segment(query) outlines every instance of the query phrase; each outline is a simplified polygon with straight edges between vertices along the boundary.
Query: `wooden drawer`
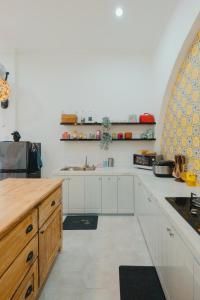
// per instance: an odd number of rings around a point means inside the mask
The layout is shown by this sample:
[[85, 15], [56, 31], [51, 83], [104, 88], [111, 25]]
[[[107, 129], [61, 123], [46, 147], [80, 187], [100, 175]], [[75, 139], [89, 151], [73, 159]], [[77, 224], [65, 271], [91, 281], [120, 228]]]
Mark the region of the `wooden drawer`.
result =
[[15, 294], [12, 300], [35, 300], [37, 296], [38, 290], [38, 258], [34, 263], [30, 270], [22, 282]]
[[3, 300], [10, 300], [25, 277], [31, 266], [32, 266], [38, 255], [38, 235], [36, 235], [18, 256], [13, 263], [0, 279], [0, 299]]
[[62, 196], [62, 192], [61, 187], [54, 192], [45, 200], [43, 202], [39, 207], [39, 227], [41, 227], [49, 217], [55, 210], [60, 203], [61, 201]]
[[0, 240], [0, 278], [2, 275], [8, 268], [15, 259], [17, 256], [33, 237], [36, 233], [38, 230], [38, 220], [37, 209], [34, 209], [29, 215], [14, 228], [6, 235], [1, 239]]

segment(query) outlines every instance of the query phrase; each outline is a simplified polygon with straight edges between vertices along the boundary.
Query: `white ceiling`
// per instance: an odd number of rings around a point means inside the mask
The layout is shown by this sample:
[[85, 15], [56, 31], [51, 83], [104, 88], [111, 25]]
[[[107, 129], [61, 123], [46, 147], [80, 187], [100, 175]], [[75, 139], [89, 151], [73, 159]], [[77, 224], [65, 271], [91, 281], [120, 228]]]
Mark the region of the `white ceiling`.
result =
[[[0, 18], [0, 32], [1, 48], [34, 49], [59, 48], [74, 49], [96, 49], [100, 50], [117, 49], [139, 52], [150, 53], [154, 52], [174, 10], [179, 0], [16, 0], [0, 0], [1, 17]], [[114, 12], [116, 6], [122, 5], [124, 12], [124, 17], [120, 19], [116, 18]]]

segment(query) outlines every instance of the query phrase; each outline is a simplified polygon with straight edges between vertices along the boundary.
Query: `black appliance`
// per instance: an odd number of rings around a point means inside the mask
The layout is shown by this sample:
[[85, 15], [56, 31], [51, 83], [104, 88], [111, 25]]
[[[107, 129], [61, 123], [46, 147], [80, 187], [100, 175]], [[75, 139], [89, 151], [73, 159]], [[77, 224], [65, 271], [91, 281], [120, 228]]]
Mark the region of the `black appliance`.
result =
[[200, 234], [200, 198], [191, 196], [192, 197], [167, 197], [165, 198], [173, 207], [186, 221], [188, 223], [195, 229], [198, 234]]
[[139, 168], [152, 170], [153, 162], [157, 160], [158, 161], [162, 159], [163, 158], [162, 155], [148, 155], [134, 154], [133, 157], [133, 164], [137, 167]]
[[34, 149], [39, 152], [39, 156], [41, 157], [41, 143], [34, 143], [22, 141], [20, 142], [11, 142], [0, 142], [0, 179], [11, 178], [41, 178], [41, 168], [34, 168], [30, 165], [32, 156], [31, 156]]

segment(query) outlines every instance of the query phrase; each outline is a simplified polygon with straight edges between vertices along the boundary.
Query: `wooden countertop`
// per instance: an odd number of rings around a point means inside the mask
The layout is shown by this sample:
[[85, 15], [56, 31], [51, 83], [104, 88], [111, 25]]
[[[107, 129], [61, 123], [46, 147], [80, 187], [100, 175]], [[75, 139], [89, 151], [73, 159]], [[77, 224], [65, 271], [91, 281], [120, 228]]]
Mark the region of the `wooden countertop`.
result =
[[32, 209], [42, 202], [49, 194], [62, 185], [63, 180], [57, 179], [8, 179], [0, 181], [0, 239], [4, 233], [12, 227], [18, 222]]

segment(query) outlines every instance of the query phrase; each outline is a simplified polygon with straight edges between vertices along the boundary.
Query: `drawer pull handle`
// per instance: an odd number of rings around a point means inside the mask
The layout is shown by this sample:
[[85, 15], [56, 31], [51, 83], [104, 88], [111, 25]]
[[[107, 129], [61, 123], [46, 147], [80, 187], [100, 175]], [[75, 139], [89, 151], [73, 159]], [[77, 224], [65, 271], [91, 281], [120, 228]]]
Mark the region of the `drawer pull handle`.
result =
[[25, 295], [25, 299], [27, 299], [31, 294], [33, 290], [33, 287], [34, 286], [30, 285], [27, 290]]
[[33, 225], [31, 224], [27, 227], [26, 232], [26, 234], [30, 233], [33, 229]]
[[54, 201], [52, 201], [51, 204], [52, 207], [55, 206], [56, 202]]
[[34, 254], [32, 250], [28, 255], [27, 258], [26, 262], [30, 262], [33, 258]]

